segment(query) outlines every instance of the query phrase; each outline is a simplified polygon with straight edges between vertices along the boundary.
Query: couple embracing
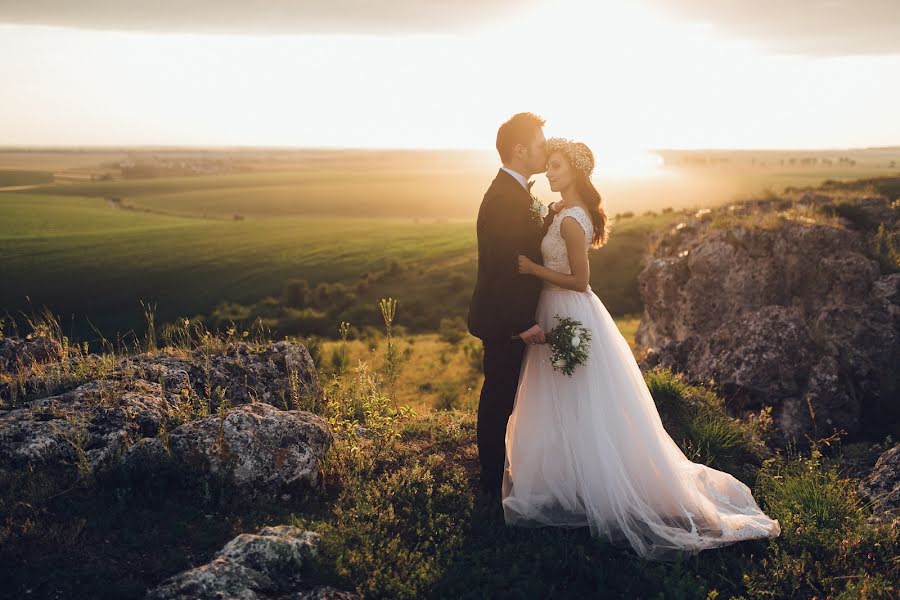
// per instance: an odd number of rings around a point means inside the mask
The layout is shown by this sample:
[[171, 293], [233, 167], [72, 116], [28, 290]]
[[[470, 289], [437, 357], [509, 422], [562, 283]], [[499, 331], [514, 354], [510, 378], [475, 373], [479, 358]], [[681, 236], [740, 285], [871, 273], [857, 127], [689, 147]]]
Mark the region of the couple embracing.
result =
[[[622, 547], [630, 546], [642, 558], [665, 561], [743, 540], [779, 536], [780, 525], [761, 511], [747, 486], [729, 474], [689, 460], [664, 429], [655, 404], [629, 346], [601, 301], [590, 288], [589, 251], [605, 245], [611, 231], [600, 194], [590, 179], [595, 166], [594, 154], [585, 144], [562, 138], [544, 139], [544, 120], [531, 113], [518, 113], [499, 127], [496, 145], [502, 165], [484, 196], [477, 218], [478, 274], [468, 314], [468, 331], [482, 340], [484, 381], [478, 407], [477, 438], [483, 495], [500, 500], [506, 524], [521, 526], [589, 527], [592, 535]], [[547, 336], [560, 319], [575, 319], [589, 332], [592, 343], [585, 362], [568, 375], [553, 368]], [[545, 172], [551, 190], [562, 197], [545, 209], [530, 193], [530, 177]]]

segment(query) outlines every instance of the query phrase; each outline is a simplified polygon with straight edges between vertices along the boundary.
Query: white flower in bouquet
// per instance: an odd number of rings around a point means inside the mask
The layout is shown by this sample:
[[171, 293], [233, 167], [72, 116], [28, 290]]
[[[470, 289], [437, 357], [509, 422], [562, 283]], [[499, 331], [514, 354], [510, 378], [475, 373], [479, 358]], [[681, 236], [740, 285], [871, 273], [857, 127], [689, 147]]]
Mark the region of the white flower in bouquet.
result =
[[577, 348], [579, 346], [581, 341], [579, 335], [578, 337], [577, 335], [572, 338], [571, 342], [573, 347]]

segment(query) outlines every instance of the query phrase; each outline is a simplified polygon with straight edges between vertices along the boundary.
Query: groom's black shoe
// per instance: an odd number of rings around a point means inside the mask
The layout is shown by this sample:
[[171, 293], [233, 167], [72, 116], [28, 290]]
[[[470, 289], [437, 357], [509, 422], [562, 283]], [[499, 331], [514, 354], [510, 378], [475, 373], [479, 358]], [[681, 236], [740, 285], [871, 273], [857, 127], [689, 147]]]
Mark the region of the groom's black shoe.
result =
[[476, 492], [476, 508], [482, 519], [486, 519], [492, 522], [501, 523], [504, 521], [501, 499], [501, 484], [496, 477], [489, 477], [481, 476]]
[[491, 488], [484, 488], [480, 486], [476, 489], [475, 500], [475, 517], [476, 521], [496, 523], [503, 522], [504, 519], [502, 510], [501, 495], [498, 490]]

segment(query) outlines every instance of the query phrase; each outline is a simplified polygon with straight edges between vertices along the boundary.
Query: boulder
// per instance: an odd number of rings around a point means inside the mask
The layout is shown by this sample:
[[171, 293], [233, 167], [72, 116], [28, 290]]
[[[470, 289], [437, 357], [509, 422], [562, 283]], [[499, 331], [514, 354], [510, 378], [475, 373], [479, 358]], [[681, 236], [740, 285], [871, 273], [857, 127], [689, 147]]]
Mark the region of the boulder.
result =
[[[798, 200], [773, 199], [714, 209], [658, 234], [651, 243], [652, 253], [638, 280], [645, 309], [635, 339], [643, 351], [642, 370], [662, 365], [684, 373], [691, 382], [713, 385], [722, 393], [733, 415], [772, 404], [776, 427], [774, 441], [780, 445], [829, 435], [840, 429], [854, 435], [900, 416], [897, 366], [900, 361], [900, 273], [884, 270], [872, 252], [872, 228], [881, 223], [892, 233], [898, 229], [898, 213], [885, 198], [837, 198], [824, 194], [804, 193]], [[836, 204], [854, 220], [833, 222], [808, 216]]]
[[[193, 467], [194, 477], [223, 479], [249, 497], [259, 493], [289, 493], [299, 487], [318, 486], [319, 466], [332, 439], [323, 418], [301, 410], [281, 410], [273, 405], [291, 404], [299, 395], [320, 393], [315, 368], [304, 346], [286, 341], [273, 343], [260, 350], [246, 343], [229, 344], [221, 355], [205, 356], [200, 349], [184, 357], [176, 351], [122, 358], [106, 377], [90, 381], [62, 393], [26, 402], [0, 412], [0, 472], [8, 486], [27, 477], [40, 476], [42, 494], [69, 486], [80, 477], [123, 468], [123, 474], [152, 478], [158, 469], [173, 468], [177, 472]], [[199, 401], [212, 413], [202, 419], [183, 411]], [[208, 385], [226, 390], [206, 401], [203, 394]], [[40, 378], [48, 374], [34, 372], [36, 390], [45, 383]]]
[[101, 379], [89, 382], [65, 393], [38, 400], [0, 415], [0, 474], [39, 472], [54, 479], [54, 487], [67, 487], [81, 474], [90, 473], [117, 463], [126, 449], [134, 440], [157, 434], [161, 425], [170, 421], [169, 411], [177, 405], [177, 399], [173, 394], [163, 391], [158, 384], [142, 380], [123, 380]]
[[[0, 353], [0, 363], [24, 365], [20, 370], [6, 372], [0, 367], [0, 401], [17, 404], [64, 390], [74, 373], [101, 373], [106, 377], [120, 379], [143, 379], [175, 390], [188, 389], [198, 396], [209, 400], [211, 410], [215, 411], [223, 396], [233, 405], [256, 401], [269, 403], [280, 408], [294, 409], [306, 399], [316, 399], [321, 394], [315, 364], [304, 345], [287, 341], [272, 342], [262, 348], [246, 342], [229, 342], [222, 348], [205, 350], [198, 348], [190, 352], [179, 350], [164, 350], [119, 358], [117, 363], [110, 367], [99, 355], [64, 352], [44, 337], [29, 341], [12, 338], [0, 339], [0, 352], [6, 352], [6, 359]], [[34, 368], [40, 362], [41, 369]]]
[[357, 595], [324, 587], [303, 591], [299, 589], [309, 574], [318, 551], [319, 534], [292, 526], [283, 525], [265, 527], [255, 534], [241, 534], [230, 541], [216, 553], [210, 562], [170, 577], [146, 594], [147, 600], [226, 600], [230, 599], [251, 600], [259, 599], [274, 600], [326, 599], [355, 600]]
[[158, 352], [126, 357], [120, 360], [117, 371], [125, 378], [140, 378], [155, 382], [164, 381], [167, 388], [192, 389], [199, 397], [211, 399], [213, 412], [217, 407], [220, 400], [217, 387], [232, 405], [254, 402], [263, 402], [285, 409], [293, 409], [292, 390], [297, 399], [317, 396], [320, 392], [316, 368], [308, 351], [303, 344], [279, 340], [259, 349], [247, 342], [231, 342], [222, 349], [207, 353], [200, 347], [185, 357], [181, 352]]
[[896, 517], [900, 517], [900, 444], [897, 444], [882, 454], [878, 459], [871, 473], [860, 481], [859, 490], [862, 495], [873, 503], [872, 509], [878, 520], [889, 520]]
[[258, 495], [290, 494], [294, 490], [315, 488], [320, 485], [320, 466], [333, 438], [323, 418], [305, 411], [284, 411], [264, 403], [258, 402], [235, 407], [222, 416], [213, 415], [184, 423], [169, 432], [165, 440], [159, 437], [142, 439], [127, 449], [123, 458], [123, 468], [130, 477], [143, 479], [160, 471], [189, 473], [191, 479], [208, 477], [232, 487], [245, 498], [252, 498]]

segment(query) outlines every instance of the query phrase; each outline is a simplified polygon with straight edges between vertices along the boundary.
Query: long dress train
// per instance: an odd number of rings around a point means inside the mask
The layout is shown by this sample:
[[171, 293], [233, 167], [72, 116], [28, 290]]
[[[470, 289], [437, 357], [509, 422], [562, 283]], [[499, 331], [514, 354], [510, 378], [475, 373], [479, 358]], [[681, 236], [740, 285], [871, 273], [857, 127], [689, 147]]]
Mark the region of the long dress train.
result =
[[[590, 288], [585, 293], [562, 289], [545, 282], [539, 301], [536, 319], [545, 332], [556, 326], [555, 315], [577, 319], [592, 332], [592, 340], [587, 363], [576, 368], [571, 378], [552, 369], [548, 345], [529, 345], [524, 358], [513, 411], [506, 430], [506, 459], [502, 489], [502, 505], [506, 524], [524, 526], [589, 527], [592, 536], [605, 538], [615, 546], [631, 546], [640, 557], [655, 560], [669, 560], [743, 540], [780, 536], [779, 522], [766, 516], [754, 500], [750, 489], [730, 474], [690, 461], [667, 433], [640, 370], [627, 343], [606, 308]], [[564, 241], [558, 232], [562, 219], [570, 215], [582, 224], [590, 241], [592, 228], [590, 216], [578, 206], [559, 212], [541, 244], [545, 267], [570, 274]]]

